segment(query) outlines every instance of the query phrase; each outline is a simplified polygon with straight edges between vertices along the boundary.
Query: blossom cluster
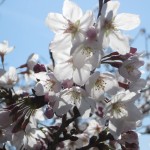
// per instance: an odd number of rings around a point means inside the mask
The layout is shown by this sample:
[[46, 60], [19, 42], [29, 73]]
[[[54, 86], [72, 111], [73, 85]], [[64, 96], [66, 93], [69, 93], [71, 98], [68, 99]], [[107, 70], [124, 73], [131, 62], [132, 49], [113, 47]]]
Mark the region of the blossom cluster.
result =
[[[145, 87], [146, 81], [141, 78], [141, 71], [138, 69], [145, 64], [141, 58], [142, 54], [138, 53], [136, 48], [130, 47], [129, 39], [127, 35], [123, 34], [122, 30], [131, 30], [135, 28], [141, 23], [138, 15], [126, 13], [122, 13], [118, 14], [118, 9], [120, 5], [119, 1], [107, 1], [103, 3], [100, 9], [101, 11], [97, 18], [91, 10], [85, 12], [76, 4], [69, 0], [64, 0], [62, 14], [56, 13], [49, 13], [46, 19], [46, 24], [55, 34], [54, 38], [49, 47], [50, 53], [52, 60], [52, 65], [39, 64], [39, 58], [37, 54], [31, 54], [25, 64], [21, 65], [17, 68], [11, 66], [8, 71], [4, 67], [4, 56], [15, 48], [9, 47], [8, 42], [4, 41], [0, 43], [0, 55], [3, 68], [0, 69], [0, 141], [2, 147], [6, 149], [10, 146], [15, 146], [17, 150], [22, 149], [35, 150], [40, 149], [63, 150], [88, 149], [93, 150], [100, 147], [104, 150], [110, 148], [135, 149], [139, 149], [138, 142], [138, 137], [134, 129], [141, 125], [142, 114], [135, 103], [140, 97], [141, 93], [141, 89]], [[114, 73], [104, 67], [108, 65], [114, 68]], [[22, 87], [20, 80], [23, 75], [26, 78]], [[26, 71], [17, 71], [26, 67]]]

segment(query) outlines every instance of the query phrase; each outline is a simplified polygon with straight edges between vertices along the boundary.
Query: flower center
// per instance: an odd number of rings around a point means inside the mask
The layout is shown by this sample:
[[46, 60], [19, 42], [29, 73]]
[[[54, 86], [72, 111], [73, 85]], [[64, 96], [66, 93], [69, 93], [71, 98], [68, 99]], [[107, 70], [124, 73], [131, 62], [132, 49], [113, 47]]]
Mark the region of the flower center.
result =
[[72, 97], [75, 101], [76, 100], [80, 99], [81, 93], [76, 91], [72, 91]]
[[115, 27], [112, 20], [111, 21], [105, 20], [104, 22], [104, 26], [103, 26], [106, 33], [107, 36], [112, 30], [115, 30]]
[[84, 48], [83, 46], [82, 53], [82, 54], [87, 56], [87, 57], [92, 55], [93, 49], [91, 47], [85, 46]]
[[99, 77], [96, 81], [94, 86], [96, 87], [96, 90], [100, 90], [100, 89], [104, 90], [105, 88], [106, 83], [105, 83], [103, 79]]
[[133, 72], [134, 68], [134, 67], [130, 65], [126, 65], [125, 67], [128, 73]]
[[112, 112], [114, 117], [119, 118], [124, 117], [122, 116], [127, 116], [128, 113], [124, 104], [120, 102], [115, 102], [117, 103], [112, 104]]
[[69, 19], [68, 21], [68, 27], [65, 31], [65, 33], [71, 33], [73, 38], [74, 38], [74, 37], [79, 30], [80, 21], [78, 20], [74, 23], [72, 23]]

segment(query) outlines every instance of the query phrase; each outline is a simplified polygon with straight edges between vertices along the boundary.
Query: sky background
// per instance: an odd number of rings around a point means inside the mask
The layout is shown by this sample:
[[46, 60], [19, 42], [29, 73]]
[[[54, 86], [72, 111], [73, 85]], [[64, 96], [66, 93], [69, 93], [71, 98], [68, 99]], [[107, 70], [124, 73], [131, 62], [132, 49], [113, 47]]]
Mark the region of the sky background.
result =
[[[49, 64], [50, 62], [48, 48], [50, 42], [53, 38], [53, 34], [45, 24], [45, 18], [49, 12], [57, 12], [61, 13], [62, 5], [64, 0], [6, 0], [0, 7], [0, 43], [4, 40], [8, 40], [11, 46], [16, 46], [13, 52], [9, 54], [5, 57], [5, 63], [6, 67], [13, 66], [17, 67], [25, 63], [28, 57], [32, 53], [38, 53], [43, 63]], [[138, 34], [140, 29], [145, 28], [147, 35], [150, 33], [150, 0], [120, 0], [121, 6], [120, 4], [119, 12], [124, 12], [138, 14], [141, 19], [141, 25], [133, 31], [126, 33], [134, 38]], [[75, 2], [84, 10], [92, 9], [95, 10], [98, 0], [72, 0]], [[137, 47], [140, 52], [145, 51], [145, 36], [140, 33], [138, 37], [135, 41], [132, 46]], [[146, 150], [150, 149], [150, 135], [141, 135], [140, 138], [140, 144], [141, 150]], [[150, 120], [148, 117], [145, 122], [150, 124]], [[149, 39], [147, 44], [150, 44]]]

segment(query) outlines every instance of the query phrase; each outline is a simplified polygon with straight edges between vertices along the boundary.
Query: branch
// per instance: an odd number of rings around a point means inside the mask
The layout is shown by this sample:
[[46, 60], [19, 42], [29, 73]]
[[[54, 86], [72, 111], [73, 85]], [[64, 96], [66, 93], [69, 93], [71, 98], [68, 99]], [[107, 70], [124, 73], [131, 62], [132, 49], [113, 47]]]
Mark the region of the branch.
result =
[[103, 5], [103, 0], [99, 0], [99, 6], [98, 15], [97, 17], [98, 19], [101, 14], [101, 10]]
[[[60, 135], [63, 133], [65, 133], [65, 128], [69, 126], [69, 124], [76, 120], [80, 115], [80, 114], [76, 106], [73, 108], [74, 115], [73, 117], [67, 120], [66, 115], [66, 113], [62, 118], [62, 123], [57, 132], [55, 133], [54, 134], [54, 138], [53, 142], [50, 142], [48, 147], [49, 147], [50, 150], [56, 150], [57, 145], [58, 147], [59, 142], [66, 140], [68, 140], [68, 135], [66, 134], [67, 135], [63, 137], [65, 138], [60, 138]], [[70, 135], [70, 139], [74, 141], [75, 140], [77, 140], [77, 137], [71, 136]]]

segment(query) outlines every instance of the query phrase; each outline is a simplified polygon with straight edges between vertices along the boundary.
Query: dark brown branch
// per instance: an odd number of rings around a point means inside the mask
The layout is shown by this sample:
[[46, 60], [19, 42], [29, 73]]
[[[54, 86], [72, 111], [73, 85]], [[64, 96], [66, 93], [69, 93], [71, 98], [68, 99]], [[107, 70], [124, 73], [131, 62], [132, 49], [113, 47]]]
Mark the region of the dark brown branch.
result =
[[100, 14], [101, 16], [101, 11], [103, 4], [103, 0], [99, 0], [99, 3], [98, 14], [97, 18], [99, 18]]

